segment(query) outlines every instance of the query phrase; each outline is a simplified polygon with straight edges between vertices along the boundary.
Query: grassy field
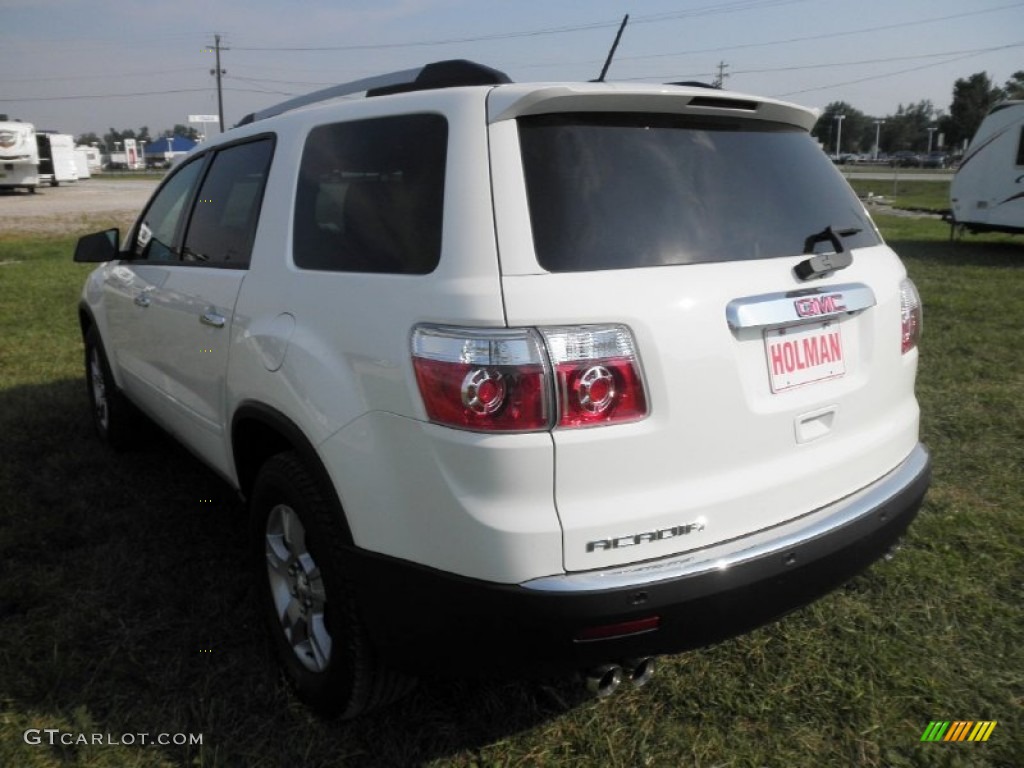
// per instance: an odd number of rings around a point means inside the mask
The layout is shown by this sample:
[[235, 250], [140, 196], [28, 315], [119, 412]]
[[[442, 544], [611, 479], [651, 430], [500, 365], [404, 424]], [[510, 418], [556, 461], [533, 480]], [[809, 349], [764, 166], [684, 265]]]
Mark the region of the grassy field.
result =
[[898, 208], [923, 211], [943, 212], [950, 209], [949, 190], [950, 184], [947, 179], [938, 179], [934, 181], [910, 180], [897, 179], [891, 180], [847, 179], [851, 185], [861, 198], [867, 198], [871, 195], [884, 197], [889, 204]]
[[[71, 239], [0, 237], [0, 767], [112, 766], [413, 766], [866, 766], [1020, 766], [1024, 752], [1024, 367], [1024, 241], [1003, 237], [971, 237], [950, 244], [946, 226], [934, 220], [879, 218], [882, 229], [905, 260], [927, 303], [919, 383], [924, 437], [936, 460], [933, 488], [900, 553], [830, 596], [778, 623], [709, 649], [666, 659], [651, 685], [599, 702], [583, 698], [571, 680], [504, 684], [424, 682], [408, 699], [374, 716], [351, 724], [319, 721], [294, 702], [275, 671], [256, 612], [241, 540], [242, 511], [229, 490], [172, 442], [155, 433], [138, 452], [116, 458], [99, 447], [88, 422], [74, 307], [87, 268], [70, 263]], [[998, 725], [987, 743], [920, 743], [922, 732], [931, 720], [997, 720]], [[47, 744], [25, 744], [26, 729], [57, 729], [72, 736], [97, 733], [121, 744]], [[202, 735], [202, 746], [141, 746], [139, 733]]]

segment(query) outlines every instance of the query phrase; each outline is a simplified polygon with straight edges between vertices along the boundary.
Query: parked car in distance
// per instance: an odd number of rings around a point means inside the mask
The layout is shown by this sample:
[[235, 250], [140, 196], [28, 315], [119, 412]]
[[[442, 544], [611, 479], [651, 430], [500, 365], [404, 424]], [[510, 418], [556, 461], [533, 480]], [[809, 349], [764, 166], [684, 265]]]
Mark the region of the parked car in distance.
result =
[[[449, 61], [332, 88], [264, 110], [196, 148], [172, 169], [121, 242], [115, 229], [81, 238], [74, 260], [96, 263], [78, 302], [89, 404], [97, 434], [112, 447], [130, 446], [135, 408], [174, 435], [249, 501], [247, 534], [261, 612], [287, 678], [302, 699], [318, 711], [349, 718], [397, 698], [416, 674], [531, 676], [579, 672], [598, 695], [649, 679], [655, 656], [706, 646], [777, 618], [828, 593], [888, 554], [914, 519], [929, 484], [931, 458], [920, 442], [915, 383], [923, 308], [915, 286], [856, 196], [810, 136], [815, 111], [772, 99], [689, 86], [594, 82], [512, 83], [504, 73], [471, 62]], [[834, 602], [822, 631], [862, 629]]]
[[898, 151], [891, 154], [889, 158], [889, 165], [892, 167], [920, 167], [922, 164], [922, 157], [916, 153], [909, 151]]
[[837, 164], [845, 165], [846, 164], [857, 164], [865, 161], [867, 156], [857, 153], [841, 153], [836, 160]]
[[949, 155], [943, 152], [931, 152], [924, 157], [921, 162], [922, 167], [927, 168], [936, 168], [941, 169], [948, 168], [950, 164], [950, 160]]

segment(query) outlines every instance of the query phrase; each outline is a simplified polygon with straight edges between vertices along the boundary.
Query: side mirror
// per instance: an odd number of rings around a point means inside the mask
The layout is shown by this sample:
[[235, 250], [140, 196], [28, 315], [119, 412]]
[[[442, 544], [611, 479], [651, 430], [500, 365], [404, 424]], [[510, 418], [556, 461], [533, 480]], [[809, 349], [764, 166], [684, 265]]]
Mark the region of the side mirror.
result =
[[89, 263], [101, 263], [111, 261], [119, 258], [118, 244], [119, 240], [119, 229], [113, 228], [108, 230], [87, 235], [80, 238], [76, 246], [73, 258], [74, 262]]

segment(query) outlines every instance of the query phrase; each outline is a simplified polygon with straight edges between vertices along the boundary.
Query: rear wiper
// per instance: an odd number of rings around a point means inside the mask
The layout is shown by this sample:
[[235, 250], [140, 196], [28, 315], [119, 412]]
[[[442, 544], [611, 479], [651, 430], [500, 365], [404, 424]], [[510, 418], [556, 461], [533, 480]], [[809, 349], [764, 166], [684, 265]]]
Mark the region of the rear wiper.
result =
[[853, 236], [861, 232], [861, 228], [853, 227], [835, 230], [830, 225], [823, 230], [807, 237], [804, 244], [804, 254], [814, 254], [814, 248], [818, 243], [829, 242], [835, 249], [834, 253], [817, 254], [808, 259], [801, 262], [794, 268], [794, 272], [799, 279], [805, 281], [811, 279], [827, 277], [836, 271], [850, 266], [853, 262], [852, 255], [844, 249], [841, 238]]

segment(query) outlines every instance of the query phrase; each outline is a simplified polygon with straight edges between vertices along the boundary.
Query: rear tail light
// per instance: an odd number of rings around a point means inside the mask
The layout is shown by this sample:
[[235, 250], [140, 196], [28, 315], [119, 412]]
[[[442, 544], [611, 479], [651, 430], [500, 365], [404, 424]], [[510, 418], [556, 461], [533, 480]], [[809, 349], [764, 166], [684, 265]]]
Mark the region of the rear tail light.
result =
[[447, 426], [488, 431], [530, 431], [547, 429], [551, 420], [553, 411], [551, 401], [547, 360], [539, 334], [532, 329], [490, 330], [420, 327], [413, 334], [413, 360], [417, 381], [430, 420]]
[[603, 325], [522, 329], [475, 329], [421, 326], [413, 332], [412, 347], [415, 374], [429, 420], [446, 426], [483, 431], [542, 431], [555, 426], [569, 428], [638, 421], [647, 415], [647, 402], [642, 374], [631, 331], [623, 325]]
[[631, 332], [624, 325], [542, 328], [555, 372], [559, 407], [558, 425], [562, 427], [578, 427], [641, 420], [647, 413], [646, 395]]
[[923, 327], [923, 312], [921, 299], [913, 282], [909, 279], [904, 279], [900, 285], [900, 298], [902, 323], [901, 336], [901, 348], [903, 355], [918, 346]]

